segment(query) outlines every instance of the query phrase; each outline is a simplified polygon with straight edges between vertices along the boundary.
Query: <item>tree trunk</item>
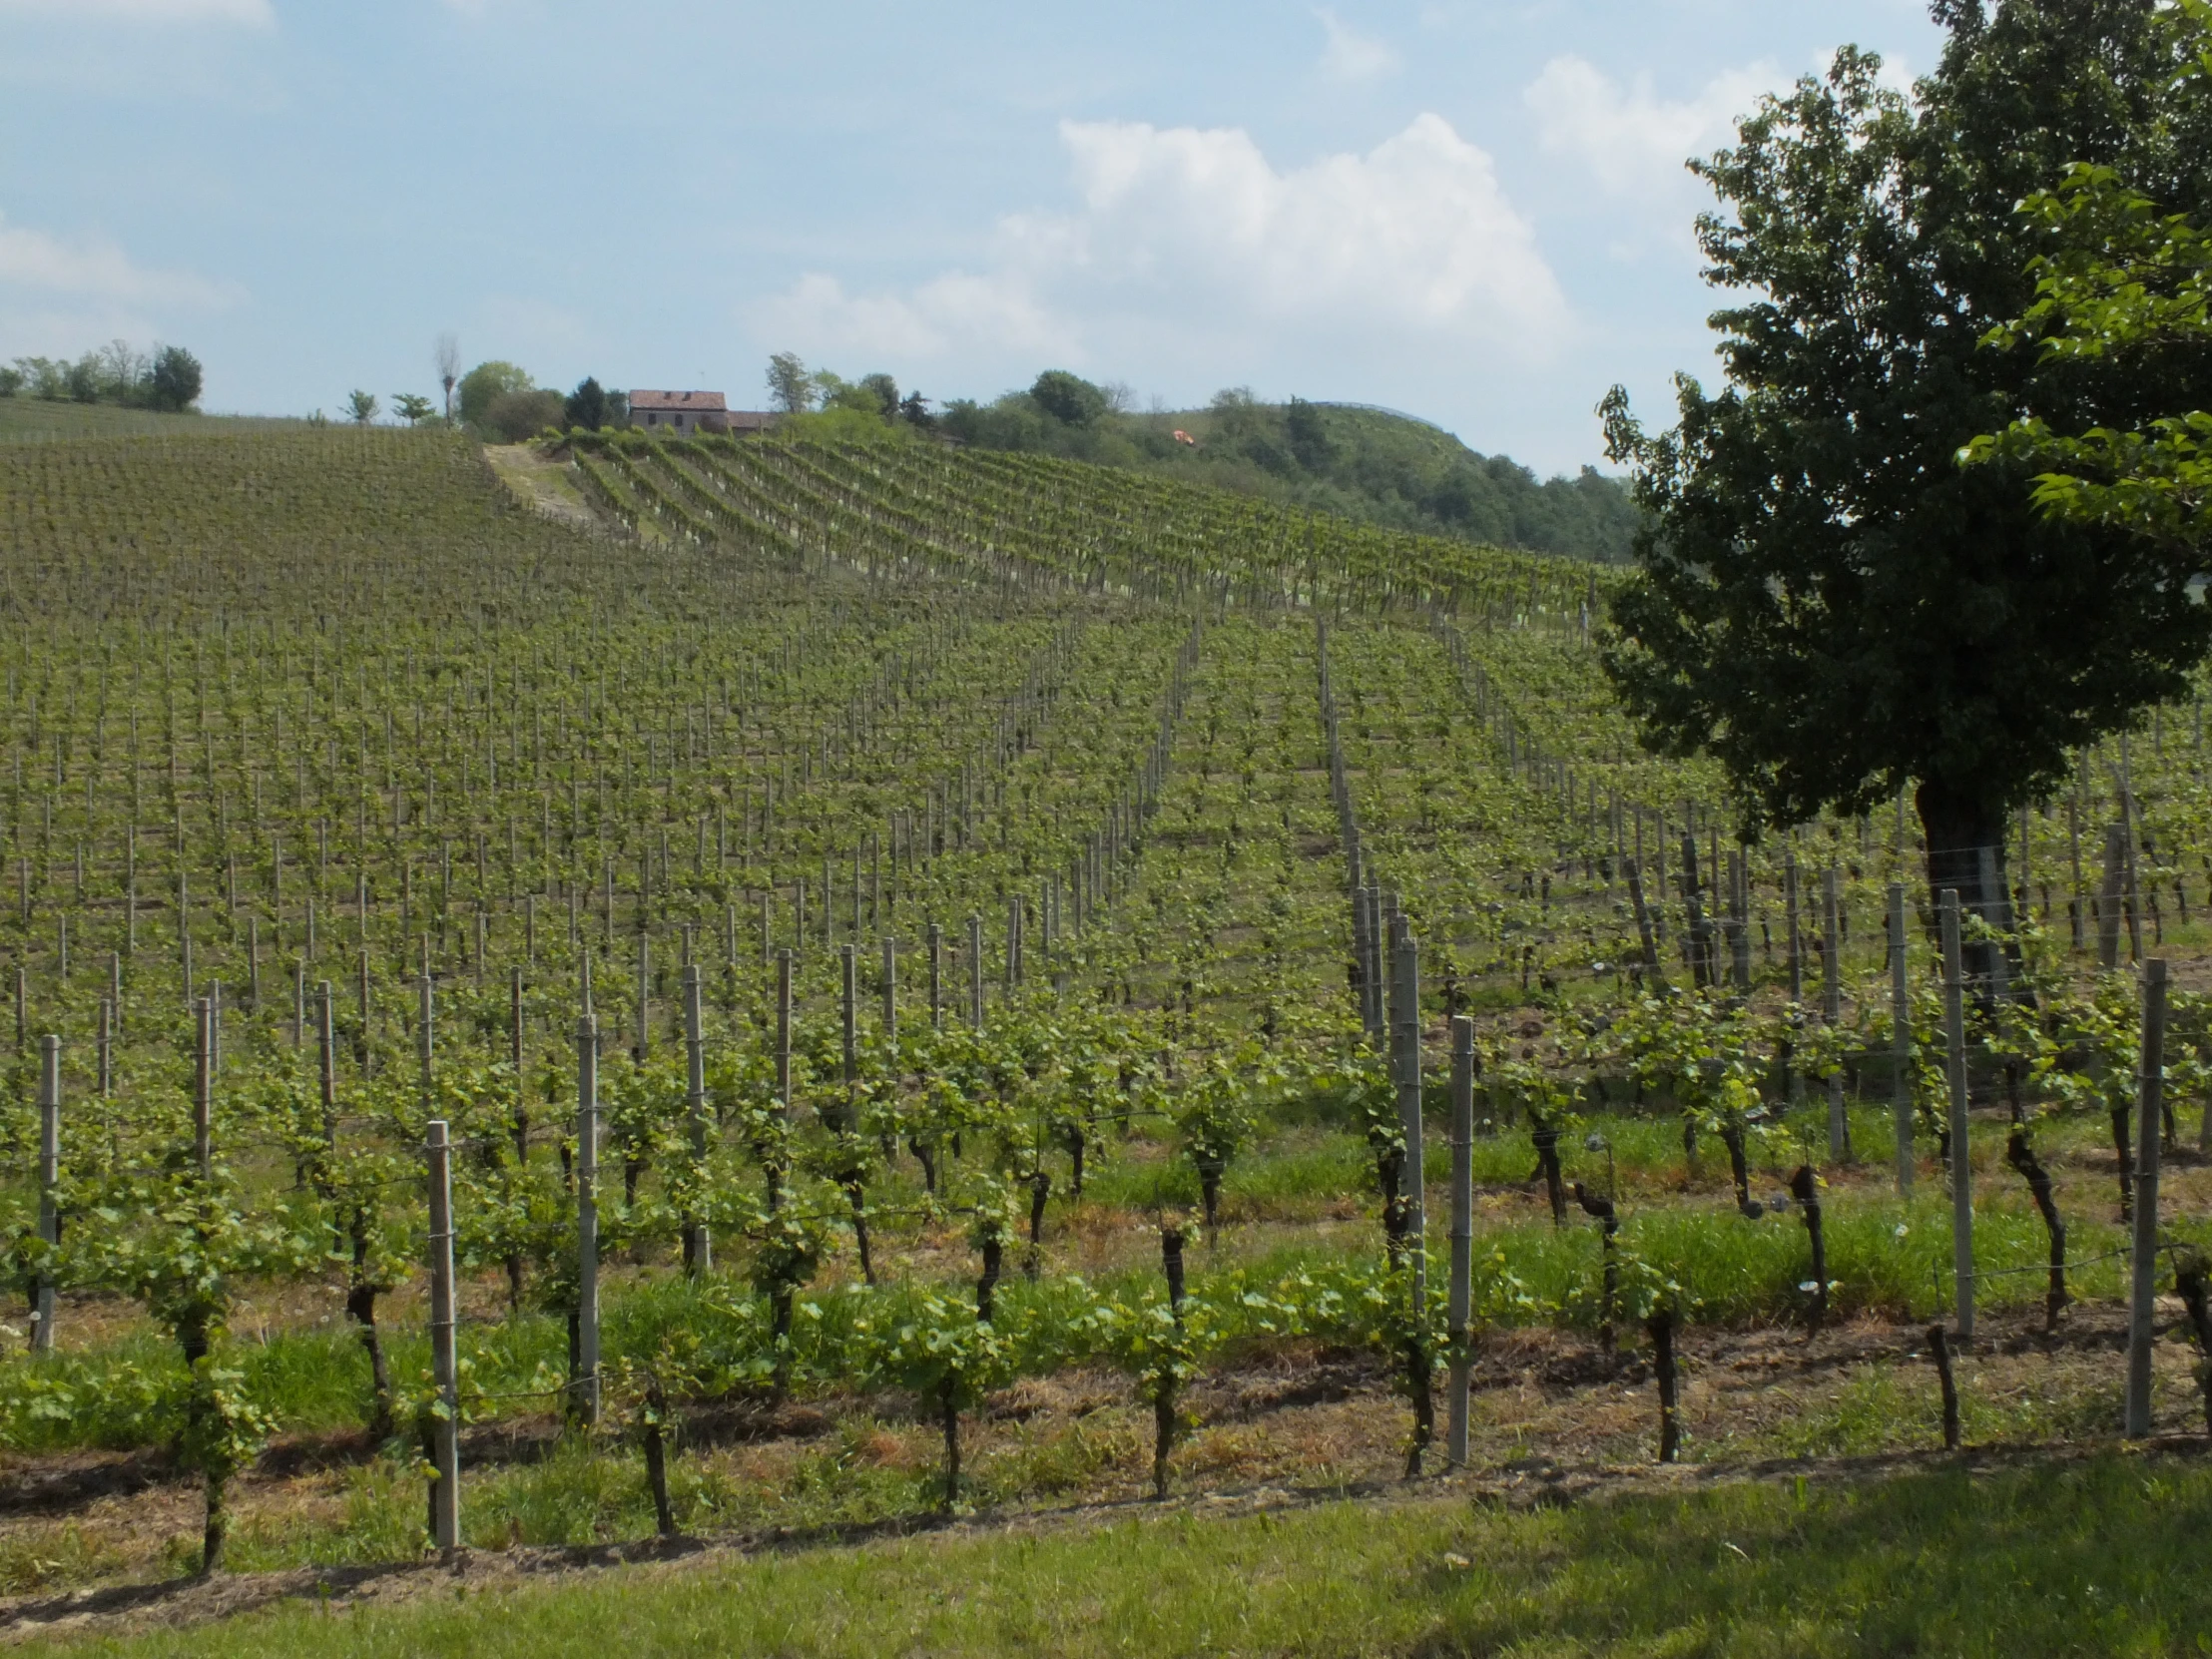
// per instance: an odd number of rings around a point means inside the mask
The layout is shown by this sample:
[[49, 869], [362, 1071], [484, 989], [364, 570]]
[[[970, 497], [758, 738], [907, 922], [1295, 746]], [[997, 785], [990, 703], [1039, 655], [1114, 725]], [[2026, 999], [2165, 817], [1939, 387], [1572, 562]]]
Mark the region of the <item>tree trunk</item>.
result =
[[[1926, 861], [1932, 910], [1939, 908], [1940, 892], [1947, 888], [1957, 892], [1962, 914], [1979, 914], [1994, 919], [2009, 912], [2004, 858], [2006, 838], [2003, 805], [1935, 781], [1924, 781], [1918, 788], [1916, 800], [1927, 843]], [[1983, 986], [1994, 985], [1994, 945], [1968, 938], [1962, 942], [1963, 968]], [[1983, 888], [1982, 848], [1993, 848], [1994, 887]], [[2017, 960], [2008, 978], [2017, 980]]]
[[202, 1576], [211, 1575], [221, 1568], [227, 1532], [227, 1477], [210, 1471], [205, 1479], [205, 1510], [203, 1542]]

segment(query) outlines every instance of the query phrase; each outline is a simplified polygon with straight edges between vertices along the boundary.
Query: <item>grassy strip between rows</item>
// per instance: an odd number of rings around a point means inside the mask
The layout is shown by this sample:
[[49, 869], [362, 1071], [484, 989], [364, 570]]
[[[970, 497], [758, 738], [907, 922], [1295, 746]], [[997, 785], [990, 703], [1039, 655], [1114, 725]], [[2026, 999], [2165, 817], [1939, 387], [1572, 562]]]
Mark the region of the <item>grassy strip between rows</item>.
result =
[[2199, 1541], [2212, 1521], [2212, 1469], [2117, 1453], [2082, 1462], [1979, 1473], [1945, 1466], [1864, 1483], [1751, 1483], [1516, 1513], [1447, 1496], [1227, 1517], [1180, 1513], [1036, 1534], [957, 1534], [671, 1568], [629, 1568], [569, 1583], [433, 1590], [412, 1601], [354, 1606], [297, 1603], [217, 1626], [87, 1642], [73, 1651], [122, 1654], [382, 1656], [445, 1653], [554, 1659], [563, 1654], [971, 1655], [1009, 1653], [1191, 1655], [1896, 1655], [2181, 1654], [2212, 1647], [2212, 1580], [2200, 1572]]

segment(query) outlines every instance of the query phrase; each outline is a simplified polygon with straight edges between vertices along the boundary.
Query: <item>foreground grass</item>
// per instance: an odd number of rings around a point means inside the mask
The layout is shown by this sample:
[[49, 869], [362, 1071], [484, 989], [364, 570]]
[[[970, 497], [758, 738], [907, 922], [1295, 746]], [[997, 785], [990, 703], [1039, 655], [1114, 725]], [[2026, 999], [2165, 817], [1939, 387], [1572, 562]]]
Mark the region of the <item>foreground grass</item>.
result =
[[88, 1653], [369, 1656], [455, 1653], [552, 1659], [564, 1654], [974, 1655], [1009, 1653], [1195, 1655], [1545, 1653], [1641, 1655], [2161, 1654], [2199, 1651], [2197, 1633], [2212, 1630], [2212, 1583], [2197, 1568], [2198, 1543], [2212, 1521], [2212, 1470], [2167, 1459], [2111, 1454], [2079, 1463], [1976, 1473], [1952, 1466], [1860, 1484], [1739, 1484], [1682, 1495], [1643, 1495], [1512, 1513], [1446, 1495], [1211, 1519], [1185, 1512], [1047, 1533], [963, 1534], [669, 1568], [626, 1568], [565, 1582], [454, 1591], [430, 1578], [420, 1598], [337, 1610], [303, 1603], [214, 1626], [75, 1644]]

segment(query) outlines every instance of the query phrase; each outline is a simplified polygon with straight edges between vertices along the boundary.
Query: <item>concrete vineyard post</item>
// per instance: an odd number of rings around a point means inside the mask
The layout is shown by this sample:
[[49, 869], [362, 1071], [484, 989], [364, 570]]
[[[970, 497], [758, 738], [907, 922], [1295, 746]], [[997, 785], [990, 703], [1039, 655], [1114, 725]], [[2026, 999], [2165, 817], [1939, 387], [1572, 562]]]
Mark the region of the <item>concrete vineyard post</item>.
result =
[[792, 1110], [793, 976], [793, 957], [790, 948], [777, 951], [777, 1016], [776, 1055], [778, 1099], [782, 1113], [788, 1120]]
[[642, 930], [643, 915], [638, 941], [636, 983], [635, 990], [632, 1056], [641, 1066], [648, 1057], [650, 1046], [650, 1002], [651, 947], [649, 934]]
[[[695, 962], [684, 967], [682, 987], [687, 1055], [687, 1104], [695, 1180], [703, 1183], [709, 1152], [710, 1134], [705, 1072], [701, 971]], [[708, 1225], [695, 1216], [687, 1225], [686, 1259], [694, 1275], [704, 1275], [712, 1270], [711, 1239]]]
[[599, 1247], [596, 1184], [598, 1172], [598, 1034], [596, 1018], [587, 1011], [575, 1027], [578, 1075], [575, 1174], [578, 1278], [577, 1301], [577, 1365], [571, 1387], [571, 1413], [588, 1425], [598, 1421], [600, 1402], [599, 1356]]
[[1968, 1094], [1963, 1011], [1963, 976], [1960, 939], [1960, 908], [1956, 889], [1944, 888], [1939, 901], [1943, 963], [1955, 1308], [1957, 1337], [1962, 1345], [1972, 1343], [1974, 1325], [1973, 1220], [1968, 1132]]
[[446, 1554], [460, 1546], [459, 1437], [460, 1415], [456, 1359], [454, 1241], [448, 1125], [441, 1119], [427, 1123], [429, 1179], [430, 1310], [429, 1323], [433, 1382], [438, 1398], [432, 1433], [434, 1471], [431, 1504], [434, 1546]]
[[318, 982], [316, 1001], [319, 1100], [321, 1108], [325, 1148], [334, 1150], [336, 1134], [335, 1053], [331, 986], [327, 980]]
[[2141, 1035], [2130, 1288], [2130, 1312], [2124, 1433], [2134, 1439], [2152, 1432], [2152, 1365], [2156, 1335], [2156, 1275], [2159, 1258], [2158, 1199], [2162, 1145], [2163, 1053], [2166, 1017], [2167, 963], [2163, 957], [2145, 960], [2141, 993]]
[[[39, 1094], [40, 1131], [38, 1172], [39, 1194], [37, 1237], [49, 1252], [58, 1248], [60, 1237], [58, 1194], [60, 1174], [60, 1036], [49, 1034], [41, 1038]], [[53, 1350], [56, 1301], [56, 1288], [50, 1265], [43, 1263], [34, 1290], [32, 1349], [38, 1353], [49, 1353]]]
[[421, 1088], [427, 1100], [433, 1087], [434, 1069], [434, 981], [426, 970], [418, 978], [418, 996], [417, 1046]]
[[1418, 1474], [1423, 1450], [1432, 1433], [1431, 1357], [1428, 1345], [1429, 1314], [1425, 1231], [1420, 1019], [1417, 948], [1406, 917], [1393, 909], [1391, 920], [1390, 1048], [1404, 1152], [1401, 1186], [1405, 1196], [1404, 1215], [1411, 1338], [1406, 1361], [1416, 1426], [1406, 1461], [1407, 1475]]
[[896, 955], [894, 942], [886, 935], [880, 942], [880, 980], [882, 1037], [887, 1051], [895, 1047], [897, 1033], [896, 1006]]
[[201, 1180], [206, 1181], [212, 1176], [212, 1128], [213, 1050], [214, 1043], [212, 1002], [207, 997], [196, 1002], [197, 1027], [194, 1117], [195, 1161]]
[[1894, 881], [1888, 885], [1889, 945], [1893, 1007], [1892, 1056], [1896, 1178], [1899, 1195], [1909, 1197], [1914, 1185], [1915, 1159], [1913, 1132], [1912, 1069], [1913, 1042], [1911, 1025], [1906, 896], [1905, 884]]
[[984, 990], [980, 915], [971, 913], [967, 919], [968, 943], [968, 971], [970, 998], [970, 1024], [973, 1029], [980, 1030], [984, 1024]]
[[1468, 1325], [1471, 1311], [1472, 1169], [1474, 1074], [1474, 1023], [1469, 1016], [1452, 1017], [1451, 1128], [1451, 1197], [1449, 1282], [1447, 1316], [1451, 1358], [1447, 1426], [1447, 1458], [1453, 1466], [1465, 1466], [1468, 1455], [1470, 1354]]
[[857, 1073], [857, 1036], [856, 1023], [857, 975], [856, 946], [848, 942], [839, 947], [840, 985], [840, 1077], [847, 1089], [855, 1082]]

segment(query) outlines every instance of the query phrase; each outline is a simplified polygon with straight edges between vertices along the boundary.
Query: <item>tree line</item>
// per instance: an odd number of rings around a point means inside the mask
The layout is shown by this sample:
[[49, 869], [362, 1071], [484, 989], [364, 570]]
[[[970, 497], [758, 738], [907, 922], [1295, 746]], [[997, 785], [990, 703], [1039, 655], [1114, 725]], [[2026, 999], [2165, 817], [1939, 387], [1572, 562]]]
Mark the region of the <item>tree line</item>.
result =
[[197, 404], [203, 390], [203, 366], [186, 347], [158, 343], [145, 352], [118, 338], [75, 359], [23, 356], [0, 368], [0, 397], [22, 396], [55, 402], [100, 403], [170, 412], [184, 412]]

